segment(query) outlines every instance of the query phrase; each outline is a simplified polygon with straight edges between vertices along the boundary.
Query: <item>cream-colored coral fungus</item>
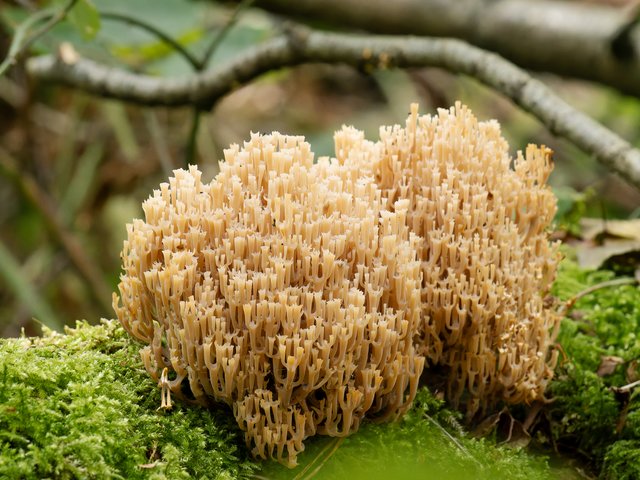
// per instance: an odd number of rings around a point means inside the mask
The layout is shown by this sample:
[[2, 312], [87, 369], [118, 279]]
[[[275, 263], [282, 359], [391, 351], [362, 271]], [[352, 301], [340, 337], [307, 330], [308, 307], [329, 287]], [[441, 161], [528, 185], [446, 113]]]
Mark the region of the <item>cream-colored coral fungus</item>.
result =
[[469, 417], [503, 403], [530, 402], [541, 397], [553, 373], [557, 352], [550, 349], [560, 317], [545, 305], [545, 298], [553, 281], [559, 257], [556, 244], [549, 242], [548, 228], [556, 210], [556, 199], [545, 182], [552, 168], [549, 148], [529, 145], [524, 156], [520, 151], [513, 160], [497, 121], [479, 122], [466, 107], [457, 104], [455, 108], [440, 110], [436, 116], [418, 116], [417, 105], [413, 105], [405, 127], [381, 127], [379, 142], [367, 141], [362, 133], [348, 126], [336, 133], [336, 156], [342, 164], [357, 164], [363, 175], [372, 175], [383, 193], [387, 209], [393, 212], [398, 200], [408, 200], [408, 226], [423, 240], [419, 246], [423, 277], [423, 328], [418, 347], [427, 357], [429, 364], [447, 367], [447, 398], [455, 405], [464, 404]]
[[358, 165], [323, 158], [314, 164], [309, 145], [301, 138], [275, 134], [263, 136], [255, 135], [241, 148], [235, 145], [226, 150], [220, 173], [209, 184], [202, 181], [199, 169], [179, 170], [143, 204], [145, 219], [130, 223], [122, 255], [125, 268], [113, 306], [126, 331], [147, 345], [140, 351], [146, 368], [156, 381], [167, 368], [169, 387], [176, 396], [192, 396], [198, 403], [223, 402], [230, 405], [254, 455], [294, 465], [304, 439], [316, 433], [340, 437], [356, 430], [365, 415], [378, 419], [396, 418], [411, 405], [425, 360], [413, 345], [420, 332], [422, 272], [417, 254], [421, 239], [407, 227], [411, 199], [400, 199], [387, 208], [390, 201], [371, 176], [362, 176]]
[[347, 126], [336, 134], [336, 159], [321, 158], [317, 163], [303, 137], [252, 135], [242, 148], [236, 145], [227, 150], [219, 173], [209, 184], [202, 181], [199, 169], [179, 170], [143, 204], [145, 219], [130, 223], [122, 254], [124, 271], [113, 306], [126, 331], [145, 344], [141, 352], [147, 371], [175, 395], [204, 404], [219, 402], [228, 403], [254, 454], [293, 466], [306, 438], [316, 433], [340, 437], [356, 430], [364, 416], [382, 420], [399, 416], [411, 405], [426, 359], [429, 381], [445, 372], [447, 400], [465, 407], [469, 418], [503, 404], [528, 403], [541, 398], [553, 372], [557, 354], [550, 349], [560, 317], [544, 304], [558, 263], [557, 245], [549, 242], [547, 231], [555, 211], [555, 199], [545, 182], [552, 168], [549, 148], [532, 146], [512, 159], [497, 122], [479, 122], [466, 107], [459, 104], [434, 116], [419, 116], [415, 104], [404, 127], [381, 127], [379, 141], [367, 141], [363, 133]]

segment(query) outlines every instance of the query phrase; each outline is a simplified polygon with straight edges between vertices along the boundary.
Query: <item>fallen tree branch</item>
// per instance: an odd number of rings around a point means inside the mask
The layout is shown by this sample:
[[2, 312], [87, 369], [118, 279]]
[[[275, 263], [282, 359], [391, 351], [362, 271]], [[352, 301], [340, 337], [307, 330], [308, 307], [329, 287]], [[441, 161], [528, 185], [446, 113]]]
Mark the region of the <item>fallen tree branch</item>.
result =
[[[610, 5], [552, 0], [393, 0], [295, 0], [256, 0], [255, 5], [269, 11], [304, 20], [322, 21], [332, 25], [381, 34], [414, 35], [459, 38], [479, 47], [493, 51], [526, 69], [550, 72], [564, 76], [599, 82], [629, 94], [640, 96], [640, 42], [639, 27], [630, 23], [630, 12]], [[629, 30], [625, 36], [626, 48], [621, 53], [614, 43], [626, 26]]]
[[58, 82], [99, 95], [147, 105], [194, 105], [204, 109], [210, 108], [223, 96], [239, 86], [248, 83], [268, 71], [306, 63], [346, 64], [365, 69], [398, 67], [402, 68], [431, 66], [470, 76], [502, 93], [522, 108], [536, 117], [553, 133], [567, 139], [640, 189], [640, 152], [620, 137], [564, 101], [541, 82], [531, 77], [528, 73], [497, 55], [477, 48], [459, 40], [325, 33], [294, 27], [286, 34], [266, 42], [239, 56], [231, 62], [208, 71], [186, 77], [165, 79], [133, 74], [120, 69], [107, 67], [89, 60], [81, 59], [71, 65], [54, 56], [44, 56], [31, 59], [26, 65], [30, 73], [41, 80]]

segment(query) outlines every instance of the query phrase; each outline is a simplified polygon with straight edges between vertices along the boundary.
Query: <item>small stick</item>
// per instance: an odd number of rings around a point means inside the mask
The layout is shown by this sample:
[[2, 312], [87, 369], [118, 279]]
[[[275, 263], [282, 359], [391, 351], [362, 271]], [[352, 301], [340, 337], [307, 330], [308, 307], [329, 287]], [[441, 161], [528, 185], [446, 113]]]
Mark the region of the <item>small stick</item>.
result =
[[430, 416], [425, 414], [426, 418], [431, 422], [439, 429], [440, 429], [443, 434], [448, 437], [449, 440], [460, 450], [471, 459], [479, 466], [482, 467], [482, 464], [454, 437], [443, 427]]
[[598, 290], [615, 286], [630, 285], [634, 285], [638, 283], [637, 279], [629, 277], [625, 277], [623, 278], [615, 279], [602, 282], [587, 288], [566, 301], [564, 305], [560, 309], [560, 313], [563, 315], [567, 315], [573, 308], [578, 300]]

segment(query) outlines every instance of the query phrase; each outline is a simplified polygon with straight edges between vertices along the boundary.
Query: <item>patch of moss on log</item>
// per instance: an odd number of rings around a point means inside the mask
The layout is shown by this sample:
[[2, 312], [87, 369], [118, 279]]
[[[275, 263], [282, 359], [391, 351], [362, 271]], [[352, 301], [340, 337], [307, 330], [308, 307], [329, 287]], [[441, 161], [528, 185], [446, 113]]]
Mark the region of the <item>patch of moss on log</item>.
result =
[[169, 413], [158, 411], [160, 392], [149, 378], [139, 359], [138, 346], [132, 343], [116, 321], [103, 321], [100, 325], [90, 326], [84, 321], [63, 335], [47, 330], [42, 338], [0, 339], [0, 478], [20, 479], [45, 478], [70, 479], [81, 478], [166, 479], [199, 478], [232, 479], [250, 476], [258, 468], [247, 457], [242, 448], [242, 438], [231, 415], [227, 412], [177, 407]]
[[[560, 362], [547, 394], [555, 399], [545, 412], [550, 421], [553, 443], [560, 450], [582, 457], [602, 479], [623, 480], [640, 479], [640, 386], [620, 392], [615, 390], [633, 383], [640, 378], [640, 290], [636, 284], [598, 289], [578, 301], [568, 317], [563, 320], [558, 340], [565, 353], [565, 360]], [[563, 261], [554, 289], [554, 294], [565, 300], [595, 285], [611, 280], [615, 275], [609, 271], [589, 271], [580, 269], [571, 259]], [[610, 358], [610, 372], [600, 366]]]
[[255, 475], [270, 478], [291, 478], [304, 471], [300, 478], [337, 478], [347, 474], [352, 478], [379, 478], [383, 475], [421, 474], [434, 473], [440, 478], [488, 478], [539, 479], [551, 478], [545, 459], [521, 451], [495, 447], [490, 441], [469, 439], [458, 422], [458, 415], [448, 410], [425, 389], [421, 390], [414, 408], [399, 423], [378, 425], [366, 423], [357, 434], [340, 441], [324, 437], [311, 440], [297, 470], [292, 471], [273, 462], [255, 462], [249, 456], [231, 412], [222, 407], [218, 410], [177, 405], [169, 412], [159, 411], [160, 392], [139, 361], [138, 345], [130, 341], [117, 322], [107, 320], [94, 327], [82, 322], [62, 335], [47, 330], [42, 338], [0, 339], [0, 478], [138, 478], [161, 479], [197, 478], [222, 479], [249, 478]]
[[[309, 440], [294, 471], [273, 462], [256, 462], [250, 457], [231, 412], [225, 407], [206, 409], [175, 404], [171, 411], [159, 411], [160, 391], [144, 370], [138, 355], [139, 346], [130, 340], [116, 321], [106, 320], [94, 327], [82, 322], [62, 335], [47, 330], [41, 338], [0, 339], [0, 478], [136, 478], [163, 479], [198, 478], [220, 479], [251, 478], [365, 478], [369, 480], [380, 478], [502, 478], [523, 479], [574, 478], [568, 469], [550, 468], [544, 458], [525, 450], [497, 446], [494, 439], [477, 440], [469, 437], [459, 422], [459, 416], [422, 388], [410, 412], [397, 423], [381, 424], [365, 423], [357, 433], [345, 439], [318, 437]], [[550, 442], [563, 451], [582, 455], [604, 479], [640, 479], [640, 390], [636, 388], [622, 395], [612, 389], [627, 384], [640, 356], [640, 292], [637, 287], [628, 286], [598, 290], [580, 300], [562, 327], [560, 337], [567, 359], [559, 365], [549, 393], [556, 399], [542, 411], [551, 426]], [[613, 277], [610, 272], [586, 272], [565, 260], [554, 293], [564, 300], [595, 284]], [[604, 355], [623, 359], [608, 375], [597, 375]], [[545, 440], [545, 430], [541, 428], [535, 438]]]

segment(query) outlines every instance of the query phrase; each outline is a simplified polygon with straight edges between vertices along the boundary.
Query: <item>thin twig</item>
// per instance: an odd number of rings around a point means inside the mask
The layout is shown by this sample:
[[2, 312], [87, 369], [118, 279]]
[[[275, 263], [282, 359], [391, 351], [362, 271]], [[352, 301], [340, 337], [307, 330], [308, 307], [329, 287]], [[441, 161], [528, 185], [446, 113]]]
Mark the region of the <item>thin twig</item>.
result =
[[578, 293], [564, 303], [560, 309], [561, 315], [565, 316], [572, 310], [578, 300], [598, 290], [617, 286], [632, 285], [639, 283], [637, 279], [630, 277], [620, 278], [602, 282], [587, 288]]
[[636, 381], [631, 383], [623, 386], [615, 388], [615, 391], [621, 393], [625, 393], [630, 391], [635, 388], [635, 387], [640, 386], [640, 379]]
[[242, 13], [253, 4], [255, 0], [242, 0], [233, 11], [230, 18], [224, 26], [213, 39], [206, 50], [200, 62], [201, 68], [198, 70], [204, 70], [207, 66], [210, 60], [217, 49], [233, 26], [237, 23]]
[[192, 115], [192, 121], [186, 146], [185, 157], [185, 167], [188, 167], [188, 165], [196, 163], [197, 149], [197, 138], [201, 115], [201, 111], [198, 107], [194, 107]]
[[100, 271], [96, 266], [94, 262], [86, 253], [75, 235], [64, 226], [56, 211], [52, 200], [38, 185], [30, 176], [18, 169], [17, 163], [5, 149], [0, 146], [0, 173], [11, 180], [18, 188], [26, 199], [40, 212], [49, 231], [63, 248], [78, 271], [86, 280], [91, 294], [101, 307], [104, 313], [112, 311], [111, 301], [111, 290], [106, 283]]
[[54, 13], [54, 9], [46, 9], [35, 12], [16, 28], [13, 38], [6, 57], [0, 65], [0, 75], [4, 74], [6, 70], [16, 63], [18, 55], [20, 53], [23, 40], [28, 30], [37, 23], [46, 19]]
[[313, 459], [313, 460], [308, 463], [292, 480], [302, 480], [308, 470], [314, 466], [324, 455], [333, 445], [334, 441], [329, 441]]
[[82, 59], [70, 66], [51, 55], [30, 59], [27, 65], [32, 75], [43, 80], [63, 83], [95, 94], [148, 105], [193, 105], [206, 109], [211, 108], [222, 96], [270, 71], [307, 63], [346, 64], [361, 68], [376, 69], [433, 66], [470, 76], [502, 93], [523, 109], [531, 113], [553, 133], [567, 139], [640, 189], [640, 151], [596, 121], [568, 104], [541, 82], [501, 57], [458, 40], [345, 34], [321, 32], [294, 26], [289, 33], [272, 39], [252, 48], [225, 65], [185, 78], [158, 78], [130, 73], [121, 69], [107, 67], [89, 60]]
[[[211, 58], [230, 30], [240, 17], [240, 14], [253, 3], [253, 0], [243, 0], [234, 10], [228, 21], [222, 29], [216, 34], [206, 50], [202, 58], [194, 67], [197, 72], [201, 72], [205, 70]], [[195, 164], [197, 155], [197, 140], [201, 117], [203, 110], [196, 105], [193, 110], [191, 127], [185, 151], [185, 167], [191, 164]]]
[[326, 456], [322, 459], [320, 463], [304, 480], [309, 480], [313, 478], [324, 466], [329, 459], [333, 456], [343, 442], [346, 437], [339, 437], [333, 443], [333, 447]]
[[430, 416], [427, 414], [425, 414], [425, 417], [439, 429], [456, 447], [472, 460], [479, 466], [482, 467], [482, 464], [454, 437], [443, 427]]
[[101, 18], [124, 22], [138, 27], [147, 31], [157, 37], [172, 48], [184, 58], [192, 67], [196, 71], [200, 71], [201, 62], [175, 39], [156, 27], [138, 18], [132, 17], [126, 14], [115, 12], [105, 12], [101, 11], [100, 14]]
[[61, 9], [57, 12], [43, 25], [30, 36], [24, 44], [21, 49], [22, 52], [27, 51], [36, 40], [45, 34], [49, 31], [56, 25], [64, 19], [77, 2], [77, 0], [69, 0], [67, 4]]
[[[0, 65], [0, 77], [4, 74], [7, 69], [16, 64], [19, 59], [31, 46], [35, 41], [45, 34], [66, 17], [67, 13], [76, 5], [77, 0], [70, 0], [63, 8], [55, 10], [48, 9], [39, 11], [33, 14], [18, 27], [15, 33], [7, 56]], [[48, 21], [37, 30], [23, 43], [22, 41], [29, 29], [37, 23], [48, 18]]]

